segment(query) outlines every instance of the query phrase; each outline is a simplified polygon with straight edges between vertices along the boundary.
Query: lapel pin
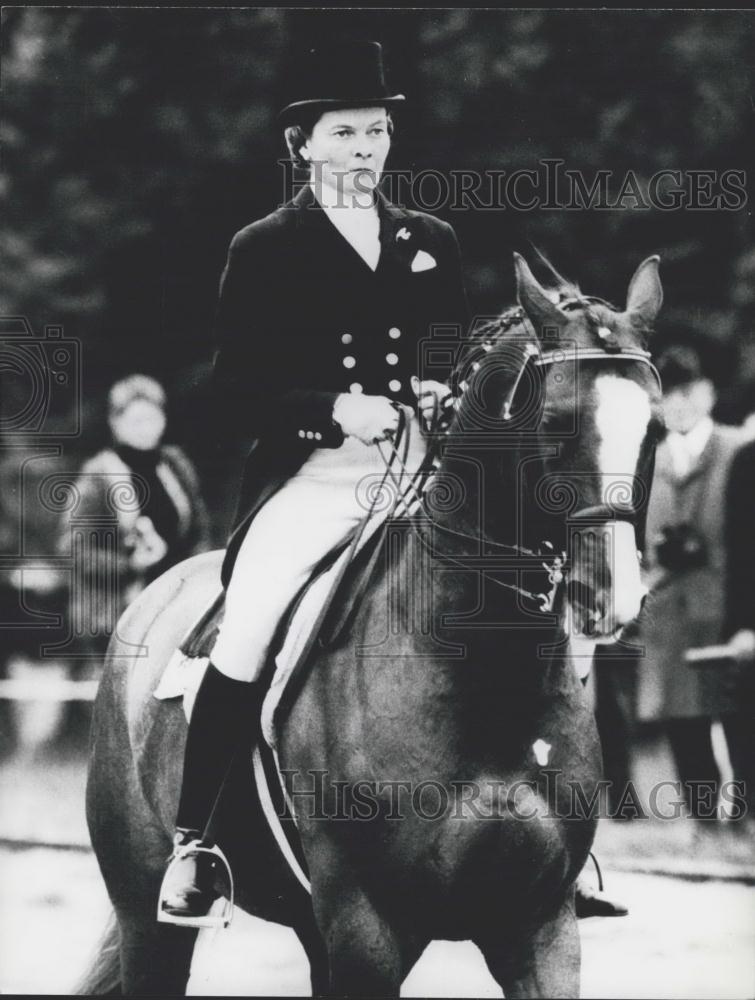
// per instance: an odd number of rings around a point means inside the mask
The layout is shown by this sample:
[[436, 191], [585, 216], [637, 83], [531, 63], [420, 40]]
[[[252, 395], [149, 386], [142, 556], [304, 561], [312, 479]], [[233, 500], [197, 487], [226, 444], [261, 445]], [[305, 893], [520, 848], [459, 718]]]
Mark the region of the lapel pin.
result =
[[410, 239], [411, 234], [405, 227], [401, 227], [403, 228], [399, 229], [396, 235], [396, 240], [402, 239], [406, 240]]

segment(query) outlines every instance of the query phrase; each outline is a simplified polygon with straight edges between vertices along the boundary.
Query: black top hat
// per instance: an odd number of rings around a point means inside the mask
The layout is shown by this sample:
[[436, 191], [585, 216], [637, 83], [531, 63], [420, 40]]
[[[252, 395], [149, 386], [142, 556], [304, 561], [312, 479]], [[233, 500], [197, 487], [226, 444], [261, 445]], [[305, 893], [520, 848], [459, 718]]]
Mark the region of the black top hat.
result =
[[347, 107], [394, 106], [405, 102], [404, 94], [390, 95], [385, 81], [381, 45], [373, 41], [351, 41], [318, 46], [305, 53], [297, 67], [295, 90], [302, 97], [285, 106], [278, 116], [283, 124], [293, 124], [299, 110], [328, 110]]

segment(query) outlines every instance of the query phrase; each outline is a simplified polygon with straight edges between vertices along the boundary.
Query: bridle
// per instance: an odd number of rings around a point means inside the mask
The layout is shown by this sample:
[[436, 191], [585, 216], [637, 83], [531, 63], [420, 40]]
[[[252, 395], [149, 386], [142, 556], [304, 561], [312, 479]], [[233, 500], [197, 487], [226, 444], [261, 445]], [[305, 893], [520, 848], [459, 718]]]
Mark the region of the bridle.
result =
[[[427, 541], [415, 518], [418, 513], [431, 520], [426, 498], [439, 464], [437, 445], [443, 434], [438, 432], [441, 419], [441, 408], [436, 397], [432, 416], [428, 424], [428, 434], [433, 445], [419, 470], [413, 475], [409, 474], [405, 462], [408, 453], [411, 428], [404, 411], [397, 403], [399, 425], [388, 456], [378, 442], [378, 447], [386, 467], [380, 489], [391, 479], [396, 492], [395, 498], [386, 519], [396, 516], [402, 503], [406, 509], [406, 517], [412, 530], [425, 545]], [[511, 419], [517, 389], [528, 365], [544, 368], [570, 360], [580, 364], [585, 361], [623, 361], [643, 364], [649, 367], [660, 387], [660, 377], [649, 352], [640, 348], [617, 346], [607, 343], [599, 348], [557, 348], [541, 351], [533, 330], [533, 340], [528, 340], [523, 350], [522, 362], [503, 407], [503, 420]], [[546, 554], [546, 561], [539, 563], [547, 574], [548, 589], [538, 593], [528, 590], [517, 584], [509, 584], [491, 577], [498, 586], [514, 592], [523, 600], [531, 603], [535, 612], [551, 615], [561, 609], [568, 557], [565, 551], [557, 552], [552, 542], [544, 540], [536, 552], [519, 545], [510, 545], [486, 540], [485, 545], [506, 550], [517, 556], [540, 560]], [[569, 515], [569, 520], [600, 524], [621, 520], [636, 524], [637, 513], [633, 508], [617, 509], [607, 504], [584, 507]], [[434, 520], [432, 526], [448, 533], [472, 540], [480, 540]], [[444, 553], [441, 560], [468, 569], [467, 565]], [[527, 320], [522, 311], [515, 314], [515, 319]], [[392, 470], [395, 462], [399, 467], [398, 475]], [[407, 483], [404, 487], [401, 480], [407, 476]], [[414, 496], [407, 502], [410, 493]]]

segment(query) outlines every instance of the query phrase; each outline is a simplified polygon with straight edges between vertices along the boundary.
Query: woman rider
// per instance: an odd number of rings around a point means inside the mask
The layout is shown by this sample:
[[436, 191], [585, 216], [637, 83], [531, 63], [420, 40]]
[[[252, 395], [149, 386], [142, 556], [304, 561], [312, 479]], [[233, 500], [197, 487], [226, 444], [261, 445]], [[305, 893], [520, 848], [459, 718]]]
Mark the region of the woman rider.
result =
[[[401, 405], [412, 415], [408, 472], [417, 470], [427, 450], [414, 411], [419, 396], [421, 412], [426, 415], [449, 390], [439, 379], [423, 379], [422, 342], [436, 326], [466, 328], [466, 308], [457, 240], [451, 226], [424, 213], [405, 210], [390, 203], [377, 188], [391, 144], [391, 109], [403, 103], [404, 95], [391, 95], [385, 83], [379, 43], [356, 42], [312, 49], [302, 62], [299, 98], [280, 112], [293, 162], [309, 169], [309, 180], [289, 203], [234, 235], [220, 286], [214, 376], [228, 429], [255, 441], [246, 466], [240, 506], [240, 522], [231, 539], [222, 572], [226, 595], [225, 618], [194, 706], [187, 741], [173, 866], [161, 897], [162, 910], [175, 917], [203, 917], [214, 899], [209, 854], [192, 853], [189, 845], [200, 840], [235, 750], [246, 740], [264, 694], [259, 679], [275, 629], [288, 604], [322, 558], [347, 537], [367, 512], [356, 488], [361, 480], [385, 471], [379, 444], [396, 434]], [[451, 359], [433, 373], [446, 378]]]
[[[258, 680], [276, 627], [289, 602], [324, 556], [345, 539], [366, 512], [357, 487], [361, 480], [385, 472], [378, 443], [391, 438], [397, 429], [401, 404], [427, 418], [450, 389], [444, 384], [454, 359], [432, 357], [432, 327], [454, 328], [464, 334], [467, 318], [458, 244], [451, 226], [422, 212], [404, 210], [390, 203], [377, 188], [391, 144], [391, 110], [403, 103], [403, 95], [390, 95], [384, 79], [381, 46], [374, 41], [317, 47], [303, 59], [298, 99], [280, 112], [293, 162], [308, 169], [309, 181], [290, 203], [234, 235], [221, 283], [216, 329], [218, 344], [214, 373], [227, 428], [256, 442], [247, 461], [240, 504], [240, 522], [229, 543], [222, 575], [227, 591], [224, 621], [196, 699], [188, 734], [171, 877], [161, 895], [161, 909], [176, 918], [204, 916], [215, 898], [210, 855], [191, 853], [190, 844], [200, 841], [231, 759], [248, 735], [264, 693]], [[577, 915], [621, 915], [627, 911], [580, 881], [577, 890]], [[406, 466], [410, 473], [420, 467], [426, 448], [415, 416]]]

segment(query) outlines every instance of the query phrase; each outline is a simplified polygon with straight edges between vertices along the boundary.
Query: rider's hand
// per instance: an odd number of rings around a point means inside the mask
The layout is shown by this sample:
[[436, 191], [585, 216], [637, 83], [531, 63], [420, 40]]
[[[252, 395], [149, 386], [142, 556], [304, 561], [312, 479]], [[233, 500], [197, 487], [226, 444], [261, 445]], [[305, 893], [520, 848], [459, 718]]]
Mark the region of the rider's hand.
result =
[[167, 543], [157, 532], [152, 521], [148, 516], [142, 515], [137, 520], [128, 542], [131, 549], [129, 560], [129, 566], [135, 572], [142, 572], [154, 566], [164, 558], [168, 550]]
[[338, 396], [333, 411], [333, 418], [342, 428], [344, 435], [358, 438], [364, 445], [391, 438], [398, 428], [399, 414], [387, 397], [347, 393]]
[[421, 381], [416, 376], [412, 376], [411, 381], [412, 388], [418, 398], [419, 411], [425, 426], [428, 427], [436, 416], [441, 410], [441, 404], [444, 399], [451, 394], [451, 389], [445, 384], [435, 380], [427, 380]]

